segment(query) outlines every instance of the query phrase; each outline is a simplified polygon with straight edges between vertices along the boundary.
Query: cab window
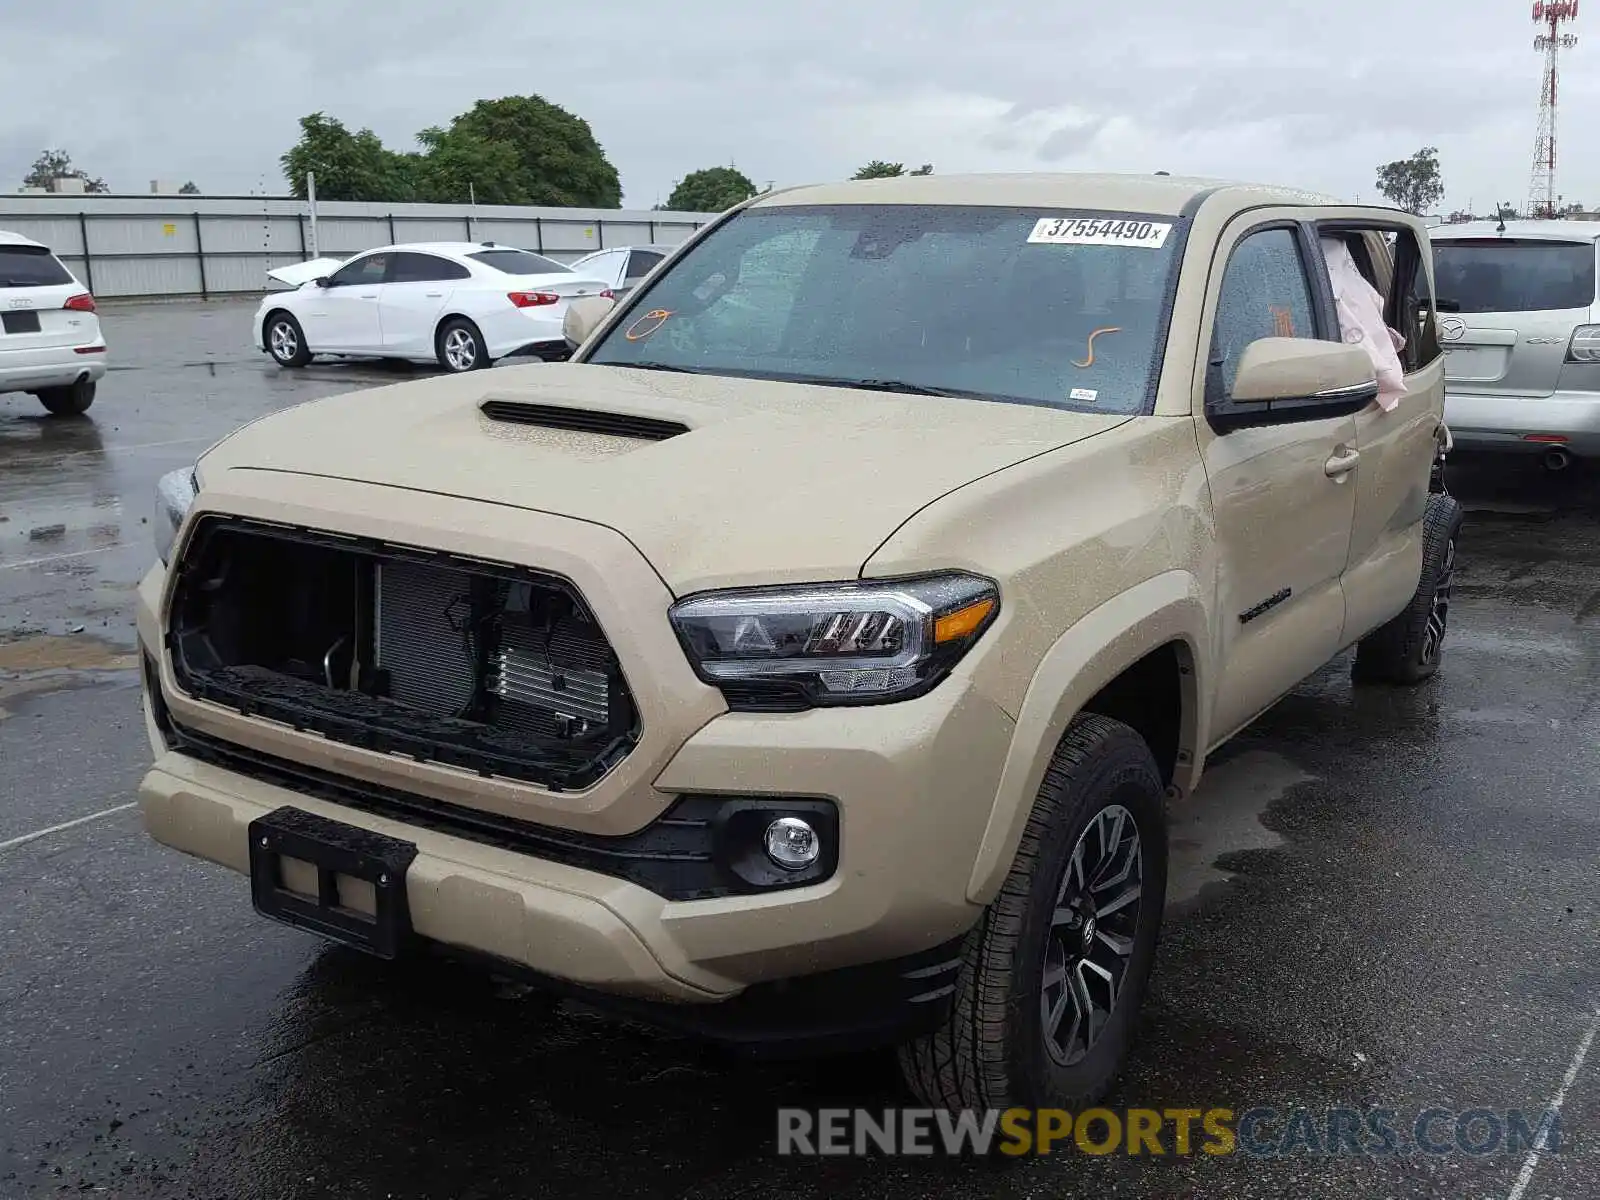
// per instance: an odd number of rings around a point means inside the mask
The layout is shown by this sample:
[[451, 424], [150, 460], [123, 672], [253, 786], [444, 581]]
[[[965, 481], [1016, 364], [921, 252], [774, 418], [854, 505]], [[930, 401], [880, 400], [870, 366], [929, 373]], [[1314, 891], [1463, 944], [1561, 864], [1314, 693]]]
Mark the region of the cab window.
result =
[[1259, 339], [1273, 337], [1318, 337], [1313, 296], [1296, 233], [1289, 228], [1271, 228], [1252, 233], [1235, 246], [1225, 272], [1217, 307], [1207, 381], [1207, 405], [1223, 402], [1231, 394], [1241, 358], [1248, 346]]

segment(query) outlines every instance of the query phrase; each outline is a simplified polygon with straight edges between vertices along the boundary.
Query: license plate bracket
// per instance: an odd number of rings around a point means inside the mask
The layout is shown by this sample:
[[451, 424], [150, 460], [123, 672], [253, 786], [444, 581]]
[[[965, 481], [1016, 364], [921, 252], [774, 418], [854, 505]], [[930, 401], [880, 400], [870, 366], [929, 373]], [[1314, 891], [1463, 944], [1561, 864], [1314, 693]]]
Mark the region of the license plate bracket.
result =
[[[257, 913], [384, 959], [397, 958], [411, 932], [405, 877], [418, 849], [411, 843], [286, 806], [254, 820], [248, 826], [252, 899]], [[318, 895], [313, 897], [291, 890], [284, 885], [283, 861], [286, 857], [308, 864], [315, 869]], [[339, 876], [371, 884], [374, 911], [369, 914], [346, 905], [340, 895]]]

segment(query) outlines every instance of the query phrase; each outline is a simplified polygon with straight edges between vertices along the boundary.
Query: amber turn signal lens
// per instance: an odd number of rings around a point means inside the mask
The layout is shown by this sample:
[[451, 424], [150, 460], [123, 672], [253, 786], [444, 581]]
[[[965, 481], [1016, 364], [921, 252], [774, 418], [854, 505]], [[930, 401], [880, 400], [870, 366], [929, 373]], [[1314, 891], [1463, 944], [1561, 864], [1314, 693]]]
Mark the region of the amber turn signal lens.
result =
[[940, 618], [935, 623], [934, 640], [937, 645], [968, 637], [980, 628], [994, 610], [996, 603], [993, 598], [985, 598]]

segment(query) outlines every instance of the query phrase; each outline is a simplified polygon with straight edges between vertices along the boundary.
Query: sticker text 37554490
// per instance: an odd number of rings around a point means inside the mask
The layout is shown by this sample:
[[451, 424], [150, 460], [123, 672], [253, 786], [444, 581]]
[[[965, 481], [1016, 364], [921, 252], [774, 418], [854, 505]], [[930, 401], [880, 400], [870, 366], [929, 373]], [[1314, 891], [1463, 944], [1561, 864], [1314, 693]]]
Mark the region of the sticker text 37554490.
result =
[[1028, 243], [1107, 246], [1122, 246], [1146, 249], [1161, 249], [1173, 228], [1170, 223], [1121, 218], [1089, 219], [1065, 218], [1040, 218], [1028, 238]]

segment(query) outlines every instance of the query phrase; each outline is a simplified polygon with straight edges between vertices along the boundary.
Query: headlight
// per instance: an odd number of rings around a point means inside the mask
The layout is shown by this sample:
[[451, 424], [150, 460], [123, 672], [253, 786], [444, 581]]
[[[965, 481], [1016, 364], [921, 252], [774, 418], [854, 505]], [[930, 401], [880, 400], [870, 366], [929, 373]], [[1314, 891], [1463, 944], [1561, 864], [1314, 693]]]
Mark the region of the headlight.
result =
[[732, 708], [750, 710], [796, 709], [814, 706], [880, 703], [919, 695], [934, 686], [981, 636], [999, 612], [999, 591], [993, 582], [975, 576], [953, 573], [908, 579], [710, 593], [682, 601], [671, 609], [671, 620], [700, 678], [722, 689]]
[[163, 564], [167, 564], [178, 532], [198, 493], [199, 487], [195, 468], [185, 468], [164, 474], [158, 481], [153, 528], [153, 533], [157, 551]]

